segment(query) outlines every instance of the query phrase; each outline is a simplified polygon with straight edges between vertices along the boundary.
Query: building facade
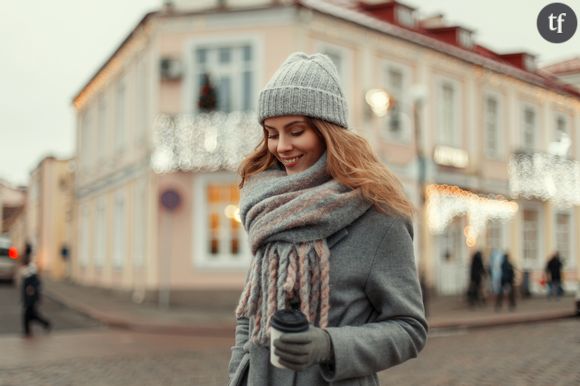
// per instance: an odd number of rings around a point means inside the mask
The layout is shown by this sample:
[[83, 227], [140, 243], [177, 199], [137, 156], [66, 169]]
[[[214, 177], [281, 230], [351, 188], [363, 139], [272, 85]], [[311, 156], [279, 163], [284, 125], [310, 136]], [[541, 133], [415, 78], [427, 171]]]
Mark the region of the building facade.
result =
[[[406, 191], [420, 211], [415, 224], [416, 263], [429, 286], [443, 294], [459, 293], [465, 291], [470, 255], [476, 250], [509, 252], [518, 269], [528, 277], [535, 292], [547, 255], [558, 248], [566, 260], [565, 275], [568, 285], [576, 281], [580, 244], [575, 235], [580, 224], [580, 188], [578, 174], [580, 122], [580, 92], [536, 71], [533, 57], [525, 53], [498, 54], [475, 43], [468, 28], [445, 25], [442, 19], [417, 20], [413, 8], [399, 2], [317, 1], [247, 1], [166, 2], [160, 11], [147, 14], [73, 99], [77, 117], [76, 240], [73, 253], [73, 278], [80, 283], [129, 291], [137, 301], [153, 296], [163, 303], [178, 302], [181, 294], [199, 294], [198, 301], [209, 301], [205, 293], [223, 294], [223, 302], [235, 302], [251, 257], [238, 213], [237, 164], [260, 140], [261, 130], [253, 118], [258, 92], [288, 54], [294, 51], [322, 52], [330, 56], [337, 66], [350, 108], [349, 127], [368, 139], [381, 159], [400, 177]], [[375, 94], [390, 102], [377, 107]], [[560, 170], [572, 170], [571, 177], [553, 173]]]
[[13, 246], [15, 246], [20, 255], [24, 249], [25, 237], [24, 232], [25, 205], [26, 201], [27, 191], [25, 187], [17, 187], [6, 181], [0, 179], [0, 235], [8, 237], [11, 241]]
[[24, 227], [25, 231], [25, 243], [30, 243], [33, 251], [33, 258], [41, 272], [53, 279], [58, 280], [70, 277], [71, 270], [70, 255], [70, 250], [74, 234], [74, 161], [69, 159], [59, 159], [49, 156], [42, 159], [35, 169], [31, 171], [28, 188], [28, 198], [26, 203]]

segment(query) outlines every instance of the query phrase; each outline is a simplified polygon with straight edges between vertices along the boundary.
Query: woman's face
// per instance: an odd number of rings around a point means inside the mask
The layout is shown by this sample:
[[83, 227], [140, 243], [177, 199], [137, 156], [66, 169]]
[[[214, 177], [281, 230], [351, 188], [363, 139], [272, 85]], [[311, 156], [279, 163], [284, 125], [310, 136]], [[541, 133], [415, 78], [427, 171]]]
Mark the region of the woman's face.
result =
[[314, 164], [318, 160], [325, 150], [325, 145], [323, 141], [317, 133], [315, 128], [310, 126], [306, 121], [304, 116], [281, 116], [277, 117], [267, 118], [264, 122], [264, 127], [266, 131], [268, 150], [284, 165], [288, 175], [295, 174], [304, 171]]

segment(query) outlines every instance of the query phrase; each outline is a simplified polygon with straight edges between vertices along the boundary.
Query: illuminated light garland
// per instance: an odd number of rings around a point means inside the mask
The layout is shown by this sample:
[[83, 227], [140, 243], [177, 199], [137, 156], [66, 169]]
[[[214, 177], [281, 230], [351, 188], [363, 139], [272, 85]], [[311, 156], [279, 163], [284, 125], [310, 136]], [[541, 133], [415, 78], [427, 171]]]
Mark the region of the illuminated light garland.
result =
[[151, 159], [151, 166], [156, 173], [167, 173], [177, 171], [212, 171], [223, 170], [236, 171], [240, 163], [246, 155], [253, 151], [263, 137], [263, 132], [254, 113], [235, 112], [231, 113], [214, 112], [193, 115], [189, 114], [172, 115], [166, 114], [158, 116], [155, 123], [155, 130], [154, 149]]
[[537, 199], [544, 201], [552, 201], [556, 207], [565, 208], [580, 204], [580, 162], [545, 153], [526, 153], [520, 152], [512, 156], [509, 165], [509, 179], [510, 193], [514, 198]]
[[507, 200], [500, 195], [496, 195], [485, 197], [463, 190], [455, 186], [430, 184], [426, 188], [426, 210], [429, 229], [434, 234], [441, 234], [449, 224], [456, 216], [467, 215], [469, 224], [464, 231], [466, 237], [466, 241], [469, 246], [474, 246], [478, 236], [485, 227], [486, 222], [490, 220], [506, 220], [512, 217], [517, 211], [518, 207], [517, 203]]

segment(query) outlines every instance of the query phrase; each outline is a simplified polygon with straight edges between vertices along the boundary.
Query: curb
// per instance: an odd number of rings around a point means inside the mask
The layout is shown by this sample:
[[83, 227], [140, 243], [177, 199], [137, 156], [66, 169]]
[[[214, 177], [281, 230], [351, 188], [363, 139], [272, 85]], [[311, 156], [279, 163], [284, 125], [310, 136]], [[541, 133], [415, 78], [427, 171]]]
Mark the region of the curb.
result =
[[429, 322], [430, 331], [447, 330], [455, 330], [482, 329], [503, 326], [537, 323], [562, 319], [572, 318], [576, 317], [575, 312], [558, 310], [558, 311], [545, 312], [532, 314], [497, 315], [499, 316], [473, 319], [444, 320]]
[[53, 300], [102, 324], [109, 327], [139, 332], [156, 333], [185, 335], [209, 337], [224, 337], [233, 338], [235, 334], [235, 322], [227, 323], [201, 324], [192, 324], [146, 323], [135, 322], [122, 317], [112, 315], [81, 303], [64, 299], [56, 293], [47, 288], [45, 291], [45, 295]]
[[[235, 334], [235, 321], [229, 322], [187, 324], [183, 323], [173, 324], [169, 323], [143, 322], [136, 322], [129, 319], [108, 313], [79, 302], [72, 301], [47, 288], [44, 294], [59, 303], [109, 327], [139, 332], [187, 335], [209, 337], [224, 337], [233, 338]], [[442, 319], [431, 321], [427, 319], [429, 327], [429, 333], [438, 333], [459, 330], [472, 330], [514, 325], [536, 323], [577, 317], [575, 310], [557, 310], [555, 311], [544, 311], [540, 313], [504, 314], [475, 318], [468, 318], [449, 320]]]

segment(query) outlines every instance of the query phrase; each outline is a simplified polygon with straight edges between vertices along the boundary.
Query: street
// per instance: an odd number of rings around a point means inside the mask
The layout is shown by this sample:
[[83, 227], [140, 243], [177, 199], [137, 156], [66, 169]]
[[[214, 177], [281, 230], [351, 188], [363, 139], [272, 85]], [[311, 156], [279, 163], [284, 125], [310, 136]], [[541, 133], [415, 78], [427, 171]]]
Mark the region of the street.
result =
[[[16, 286], [12, 286], [6, 282], [0, 282], [0, 334], [20, 334], [22, 330], [21, 325], [21, 317], [20, 294]], [[56, 331], [83, 328], [99, 326], [98, 323], [53, 301], [49, 297], [44, 297], [39, 310], [49, 319], [53, 322], [54, 330]], [[33, 325], [33, 331], [38, 334], [44, 334], [40, 325]]]
[[[38, 333], [34, 339], [25, 340], [20, 337], [17, 309], [18, 305], [13, 289], [3, 285], [0, 289], [0, 297], [3, 310], [0, 321], [0, 386], [33, 385], [165, 385], [194, 385], [209, 386], [226, 385], [230, 338], [203, 338], [186, 335], [143, 333], [105, 328], [46, 299], [43, 310], [55, 322], [55, 330], [50, 334]], [[559, 321], [466, 331], [454, 330], [447, 332], [435, 331], [431, 336], [426, 347], [418, 358], [379, 374], [383, 385], [508, 385], [566, 385], [575, 386], [580, 384], [580, 325], [578, 319], [565, 319]]]

